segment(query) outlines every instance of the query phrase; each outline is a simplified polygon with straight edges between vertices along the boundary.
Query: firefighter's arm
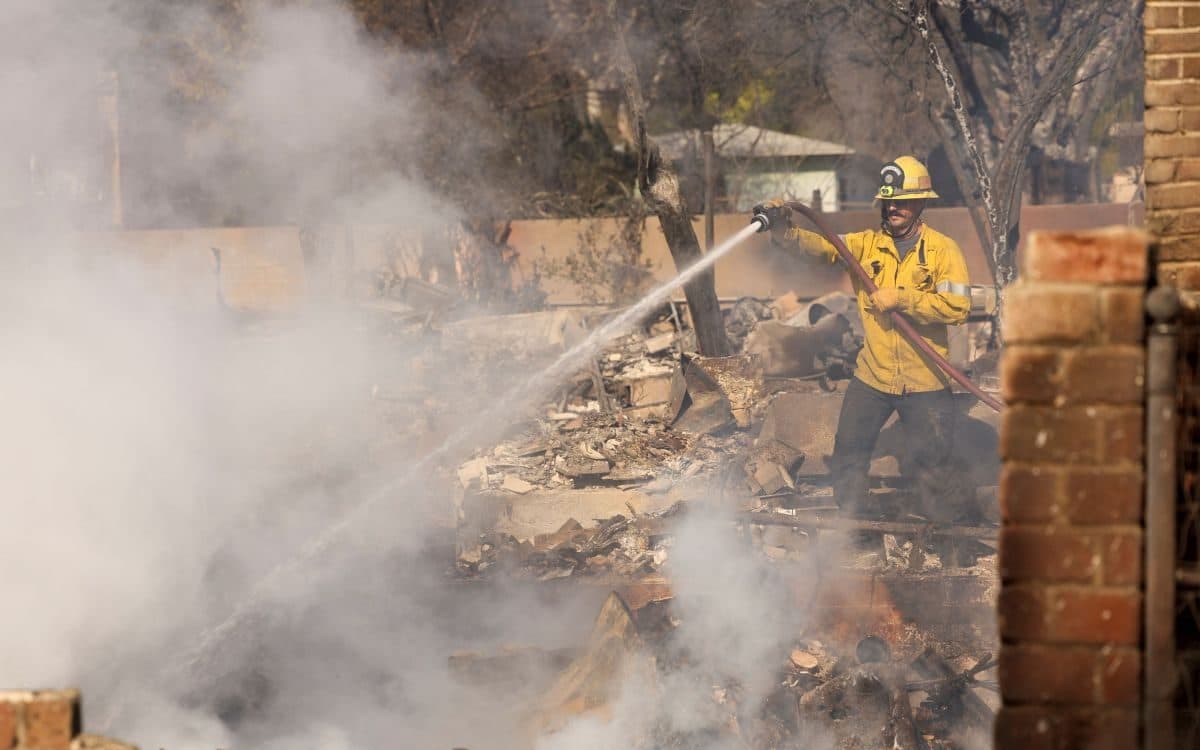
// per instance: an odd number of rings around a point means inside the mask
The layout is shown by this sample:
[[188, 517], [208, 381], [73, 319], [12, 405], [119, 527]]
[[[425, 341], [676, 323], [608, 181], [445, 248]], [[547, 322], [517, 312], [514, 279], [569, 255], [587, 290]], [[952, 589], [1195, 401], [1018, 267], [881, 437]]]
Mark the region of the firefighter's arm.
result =
[[[834, 245], [821, 234], [790, 225], [784, 234], [784, 244], [797, 246], [806, 253], [823, 259], [831, 263], [836, 262], [840, 257]], [[858, 232], [839, 236], [856, 260], [861, 259], [864, 245], [863, 238], [866, 233]]]
[[934, 280], [934, 288], [931, 292], [912, 289], [900, 289], [898, 309], [920, 323], [931, 323], [960, 324], [966, 321], [971, 307], [969, 280], [965, 261], [959, 248], [955, 244], [940, 254], [942, 261]]

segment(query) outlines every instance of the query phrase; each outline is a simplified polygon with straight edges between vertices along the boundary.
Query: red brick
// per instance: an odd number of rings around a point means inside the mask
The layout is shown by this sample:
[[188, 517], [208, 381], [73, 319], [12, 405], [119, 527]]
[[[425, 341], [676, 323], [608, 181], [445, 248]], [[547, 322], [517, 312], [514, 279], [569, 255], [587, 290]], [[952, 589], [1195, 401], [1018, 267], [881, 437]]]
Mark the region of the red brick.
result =
[[1043, 638], [1032, 639], [1057, 643], [1137, 645], [1141, 633], [1141, 596], [1135, 589], [1099, 589], [1092, 587], [1054, 587], [1047, 591], [1046, 624]]
[[1051, 348], [1041, 348], [1018, 346], [1005, 348], [1000, 365], [1001, 387], [1002, 399], [1009, 404], [1020, 402], [1053, 402], [1058, 394], [1059, 372], [1059, 361], [1058, 350]]
[[1148, 30], [1180, 27], [1182, 23], [1182, 16], [1181, 9], [1177, 6], [1159, 6], [1151, 5], [1144, 8], [1143, 15], [1144, 27]]
[[1147, 80], [1163, 80], [1180, 78], [1182, 60], [1178, 57], [1156, 57], [1145, 59], [1145, 75]]
[[[1179, 125], [1180, 129], [1187, 131], [1193, 131], [1200, 130], [1200, 109], [1196, 108], [1185, 108], [1180, 111]], [[1188, 169], [1186, 174], [1179, 175], [1183, 179], [1196, 179], [1197, 170], [1195, 164], [1195, 160], [1188, 160], [1192, 166]], [[1200, 62], [1200, 58], [1195, 58], [1196, 62]]]
[[1097, 435], [1102, 421], [1092, 414], [1094, 408], [1054, 408], [1016, 405], [1005, 409], [1001, 416], [1000, 443], [1002, 457], [1007, 460], [1048, 463], [1093, 463], [1100, 459], [1100, 442]]
[[1145, 328], [1144, 292], [1140, 289], [1113, 288], [1101, 291], [1101, 317], [1105, 340], [1109, 343], [1140, 343], [1144, 340]]
[[1133, 648], [1116, 648], [1102, 650], [1097, 672], [1098, 692], [1098, 702], [1107, 705], [1138, 706], [1141, 699], [1141, 683], [1142, 671], [1140, 650]]
[[[1188, 106], [1188, 104], [1200, 104], [1200, 85], [1194, 83], [1189, 80], [1169, 80], [1169, 82], [1159, 82], [1159, 80], [1147, 80], [1145, 92], [1147, 107], [1167, 107]], [[1147, 156], [1171, 156], [1171, 154], [1158, 154], [1157, 149], [1151, 146], [1152, 141], [1151, 137], [1147, 136], [1145, 146]], [[1193, 156], [1191, 153], [1185, 156]]]
[[1184, 234], [1200, 231], [1200, 209], [1191, 208], [1187, 209], [1157, 209], [1147, 214], [1146, 221], [1147, 230], [1153, 232], [1159, 236]]
[[1005, 520], [1010, 523], [1043, 523], [1053, 520], [1059, 511], [1062, 501], [1063, 473], [1057, 470], [1035, 466], [1020, 466], [1007, 463], [1002, 467], [999, 484], [1001, 510]]
[[1200, 32], [1194, 31], [1162, 31], [1148, 30], [1145, 36], [1145, 51], [1146, 55], [1159, 54], [1186, 53], [1200, 51]]
[[1161, 282], [1186, 290], [1195, 290], [1200, 289], [1200, 262], [1168, 262], [1160, 264], [1158, 271], [1158, 275]]
[[1137, 284], [1144, 282], [1147, 274], [1149, 237], [1139, 229], [1121, 226], [1068, 232], [1056, 231], [1035, 231], [1030, 233], [1021, 256], [1022, 278], [1031, 281], [1051, 281], [1114, 284], [1122, 283]]
[[1144, 351], [1138, 347], [1089, 347], [1075, 350], [1067, 355], [1065, 362], [1065, 382], [1061, 390], [1068, 403], [1141, 403], [1144, 395]]
[[1057, 727], [1060, 720], [1055, 709], [1042, 706], [1021, 706], [1003, 705], [997, 715], [994, 728], [994, 746], [1000, 750], [1015, 748], [1022, 750], [1063, 750], [1057, 743]]
[[[1193, 157], [1200, 156], [1200, 134], [1188, 135], [1178, 135], [1150, 133], [1145, 136], [1144, 143], [1144, 158], [1182, 157]], [[1193, 84], [1160, 84], [1166, 86], [1192, 86]], [[1193, 101], [1179, 102], [1190, 104], [1200, 103], [1200, 97]], [[1152, 201], [1148, 201], [1148, 206], [1155, 207], [1159, 206]], [[1200, 84], [1195, 84], [1199, 88]]]
[[1180, 58], [1180, 77], [1185, 78], [1193, 78], [1200, 77], [1200, 57], [1192, 56]]
[[1177, 208], [1194, 208], [1200, 205], [1200, 184], [1194, 183], [1171, 183], [1167, 184], [1153, 185], [1147, 188], [1147, 205], [1155, 210]]
[[1143, 581], [1143, 537], [1140, 528], [1114, 532], [1096, 537], [1096, 550], [1100, 565], [1102, 584], [1110, 586], [1140, 586]]
[[16, 745], [17, 735], [17, 708], [13, 703], [7, 702], [0, 702], [0, 750], [9, 750]]
[[1025, 527], [1007, 526], [1001, 529], [999, 544], [999, 567], [1002, 580], [1061, 582], [1086, 582], [1093, 578], [1098, 561], [1093, 551], [1092, 538], [1061, 527]]
[[1067, 704], [1090, 704], [1094, 701], [1098, 651], [1090, 647], [1065, 646], [1021, 645], [1004, 644], [999, 652], [998, 675], [1002, 694], [1006, 703]]
[[1173, 108], [1146, 109], [1144, 116], [1144, 125], [1147, 132], [1176, 132], [1180, 127], [1180, 110]]
[[1004, 639], [1044, 641], [1050, 632], [1049, 614], [1046, 603], [1046, 593], [1044, 587], [1036, 585], [1014, 585], [1002, 586], [997, 598], [997, 615], [999, 634]]
[[1200, 260], [1200, 233], [1189, 235], [1182, 235], [1160, 236], [1157, 243], [1158, 257], [1160, 261], [1193, 261]]
[[1102, 441], [1102, 461], [1113, 466], [1122, 463], [1140, 463], [1144, 452], [1144, 416], [1141, 408], [1111, 410], [1103, 414]]
[[1132, 750], [1138, 747], [1140, 738], [1138, 712], [1131, 709], [1098, 708], [1069, 710], [1057, 726], [1059, 747], [1063, 750]]
[[[1177, 163], [1177, 167], [1176, 178], [1180, 180], [1200, 180], [1200, 159], [1180, 159]], [[1185, 121], [1196, 126], [1196, 129], [1200, 130], [1200, 111], [1196, 110], [1186, 110], [1184, 114]]]
[[25, 705], [25, 746], [32, 750], [69, 750], [71, 741], [79, 727], [78, 708], [78, 695], [76, 691], [56, 691], [36, 694], [33, 700]]
[[1065, 483], [1065, 515], [1074, 525], [1136, 523], [1141, 521], [1143, 509], [1143, 478], [1140, 470], [1134, 469], [1097, 468], [1073, 469], [1067, 473]]
[[1018, 748], [1022, 750], [1132, 750], [1139, 747], [1139, 733], [1138, 712], [1133, 709], [1118, 709], [1100, 706], [1095, 707], [1003, 706], [997, 716], [994, 733], [995, 747], [999, 750]]
[[1078, 342], [1088, 339], [1095, 330], [1098, 294], [1095, 289], [1070, 285], [1028, 284], [1019, 282], [1007, 290], [1004, 301], [1002, 326], [1005, 343], [1041, 343]]
[[[1143, 177], [1147, 185], [1174, 181], [1181, 159], [1161, 158], [1159, 159], [1146, 159], [1145, 166]], [[1162, 110], [1147, 110], [1151, 111], [1164, 111]]]
[[1184, 27], [1193, 27], [1200, 26], [1200, 7], [1195, 6], [1194, 4], [1186, 4], [1181, 7], [1182, 13], [1182, 20], [1181, 25]]

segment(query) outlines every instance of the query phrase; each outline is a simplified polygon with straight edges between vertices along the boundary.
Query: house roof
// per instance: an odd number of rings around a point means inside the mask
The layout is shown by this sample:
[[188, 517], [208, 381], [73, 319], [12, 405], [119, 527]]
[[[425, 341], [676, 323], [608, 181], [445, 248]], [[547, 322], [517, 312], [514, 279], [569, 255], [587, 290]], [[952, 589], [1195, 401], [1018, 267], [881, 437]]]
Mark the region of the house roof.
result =
[[[841, 156], [856, 153], [849, 146], [782, 132], [764, 129], [749, 125], [721, 123], [713, 128], [715, 153], [719, 156], [729, 158], [770, 157]], [[664, 156], [670, 159], [680, 159], [692, 148], [696, 154], [700, 152], [700, 131], [695, 129], [678, 131], [652, 136], [659, 145]]]

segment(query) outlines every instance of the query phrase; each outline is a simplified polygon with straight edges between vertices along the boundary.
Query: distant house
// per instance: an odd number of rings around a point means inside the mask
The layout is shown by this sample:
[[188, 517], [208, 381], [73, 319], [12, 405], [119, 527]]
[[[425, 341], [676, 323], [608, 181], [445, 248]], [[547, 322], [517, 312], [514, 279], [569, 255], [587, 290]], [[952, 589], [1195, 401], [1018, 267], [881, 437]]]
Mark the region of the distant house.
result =
[[[714, 151], [716, 158], [716, 205], [719, 210], [747, 211], [766, 198], [780, 196], [794, 198], [828, 213], [871, 201], [877, 179], [878, 159], [861, 155], [846, 145], [740, 124], [719, 124], [713, 129]], [[702, 206], [703, 184], [703, 154], [700, 130], [684, 130], [653, 136], [665, 157], [676, 163], [683, 180], [689, 206]]]

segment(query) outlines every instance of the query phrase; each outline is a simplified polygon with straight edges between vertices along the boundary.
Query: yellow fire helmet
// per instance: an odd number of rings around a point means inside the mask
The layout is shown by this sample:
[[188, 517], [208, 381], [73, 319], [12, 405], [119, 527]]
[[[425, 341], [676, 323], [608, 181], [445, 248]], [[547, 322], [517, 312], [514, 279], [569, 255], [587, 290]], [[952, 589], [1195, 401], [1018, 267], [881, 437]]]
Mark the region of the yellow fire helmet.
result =
[[883, 166], [880, 173], [881, 183], [874, 201], [887, 200], [908, 200], [937, 198], [938, 194], [933, 190], [930, 176], [926, 166], [912, 156], [905, 155], [899, 157]]

